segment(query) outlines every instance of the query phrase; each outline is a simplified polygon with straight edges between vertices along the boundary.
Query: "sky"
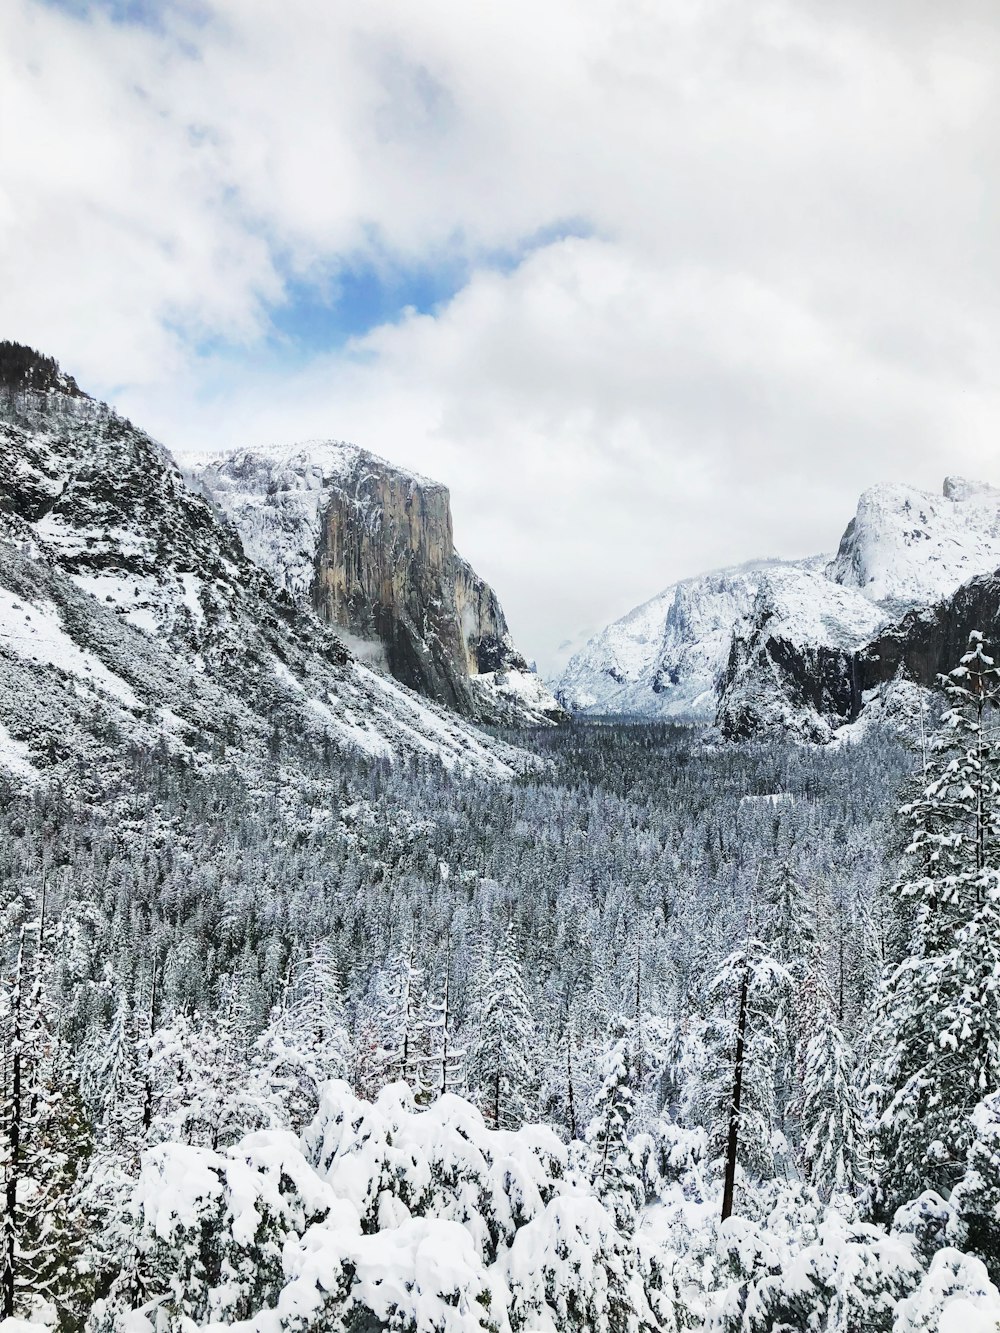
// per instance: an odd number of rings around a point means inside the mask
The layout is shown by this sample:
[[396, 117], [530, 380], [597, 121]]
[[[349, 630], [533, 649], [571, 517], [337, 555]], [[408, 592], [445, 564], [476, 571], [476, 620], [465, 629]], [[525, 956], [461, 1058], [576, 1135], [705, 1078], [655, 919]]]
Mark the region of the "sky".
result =
[[591, 633], [680, 577], [758, 556], [799, 556], [835, 548], [863, 488], [892, 480], [936, 490], [949, 472], [1000, 481], [1000, 79], [1000, 8], [989, 0], [541, 0], [281, 0], [4, 0], [0, 7], [0, 335], [37, 346], [184, 458], [236, 446], [286, 445], [308, 438], [348, 439], [450, 486], [457, 547], [497, 589], [519, 646], [549, 674]]

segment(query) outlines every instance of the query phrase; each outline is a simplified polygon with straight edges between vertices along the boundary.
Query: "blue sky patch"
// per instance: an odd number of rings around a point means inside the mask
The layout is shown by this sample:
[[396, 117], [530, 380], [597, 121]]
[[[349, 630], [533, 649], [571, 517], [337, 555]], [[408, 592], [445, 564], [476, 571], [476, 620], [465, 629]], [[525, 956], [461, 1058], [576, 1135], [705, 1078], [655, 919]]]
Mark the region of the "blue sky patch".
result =
[[473, 262], [460, 244], [455, 246], [455, 257], [431, 264], [402, 266], [363, 260], [341, 266], [330, 277], [315, 281], [297, 277], [286, 282], [287, 299], [269, 311], [274, 340], [314, 354], [333, 350], [383, 324], [398, 322], [410, 310], [429, 315], [452, 299], [466, 285], [478, 268], [504, 273], [515, 271], [532, 252], [571, 236], [584, 237], [594, 234], [581, 220], [556, 222], [520, 240], [515, 246], [481, 254]]

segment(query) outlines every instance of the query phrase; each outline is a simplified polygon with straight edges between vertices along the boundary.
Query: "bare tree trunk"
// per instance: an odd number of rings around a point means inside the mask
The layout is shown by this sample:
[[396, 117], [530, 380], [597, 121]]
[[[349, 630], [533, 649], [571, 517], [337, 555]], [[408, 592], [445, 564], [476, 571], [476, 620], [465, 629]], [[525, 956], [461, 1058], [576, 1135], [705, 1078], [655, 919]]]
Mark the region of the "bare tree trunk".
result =
[[22, 925], [12, 999], [12, 1078], [8, 1117], [8, 1148], [9, 1154], [5, 1193], [5, 1210], [3, 1222], [3, 1252], [0, 1276], [0, 1317], [13, 1318], [15, 1311], [15, 1284], [17, 1260], [17, 1201], [19, 1181], [21, 1131], [22, 1127], [22, 997], [25, 931]]
[[736, 1043], [733, 1096], [730, 1110], [723, 1200], [721, 1217], [724, 1222], [733, 1212], [741, 1101], [742, 1097], [745, 1036], [748, 1001], [749, 968], [745, 960], [741, 984]]

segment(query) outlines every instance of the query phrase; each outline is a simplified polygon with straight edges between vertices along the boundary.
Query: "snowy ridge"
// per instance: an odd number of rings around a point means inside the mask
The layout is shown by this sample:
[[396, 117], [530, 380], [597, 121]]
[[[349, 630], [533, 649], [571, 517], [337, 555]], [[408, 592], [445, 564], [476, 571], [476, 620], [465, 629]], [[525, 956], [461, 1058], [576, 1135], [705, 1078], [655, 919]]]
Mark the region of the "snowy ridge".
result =
[[889, 619], [887, 612], [852, 588], [834, 584], [814, 567], [790, 565], [767, 570], [761, 580], [749, 617], [766, 620], [768, 632], [772, 637], [780, 637], [800, 647], [828, 646], [858, 649]]
[[587, 714], [632, 714], [654, 717], [709, 720], [715, 713], [717, 688], [728, 659], [734, 626], [753, 610], [758, 594], [772, 571], [809, 569], [822, 563], [823, 557], [800, 566], [776, 560], [764, 560], [715, 571], [681, 581], [608, 626], [569, 661], [558, 683], [558, 696], [571, 711]]
[[826, 572], [835, 582], [860, 589], [872, 602], [908, 608], [946, 596], [973, 575], [989, 572], [1000, 566], [1000, 491], [984, 483], [953, 477], [945, 478], [942, 495], [933, 495], [905, 485], [877, 486], [862, 494], [855, 518], [849, 524], [838, 553]]

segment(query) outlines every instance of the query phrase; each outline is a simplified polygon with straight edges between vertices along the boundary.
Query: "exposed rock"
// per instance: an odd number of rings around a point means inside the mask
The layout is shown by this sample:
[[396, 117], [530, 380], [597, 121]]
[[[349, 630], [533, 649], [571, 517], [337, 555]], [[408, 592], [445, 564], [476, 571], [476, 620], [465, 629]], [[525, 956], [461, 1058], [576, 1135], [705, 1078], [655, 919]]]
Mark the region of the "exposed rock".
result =
[[1000, 655], [1000, 574], [999, 570], [970, 580], [949, 597], [928, 608], [913, 611], [875, 637], [857, 656], [856, 667], [860, 690], [866, 692], [885, 682], [901, 678], [929, 687], [934, 685], [957, 664], [967, 647], [970, 633], [976, 629], [983, 634], [994, 656]]

